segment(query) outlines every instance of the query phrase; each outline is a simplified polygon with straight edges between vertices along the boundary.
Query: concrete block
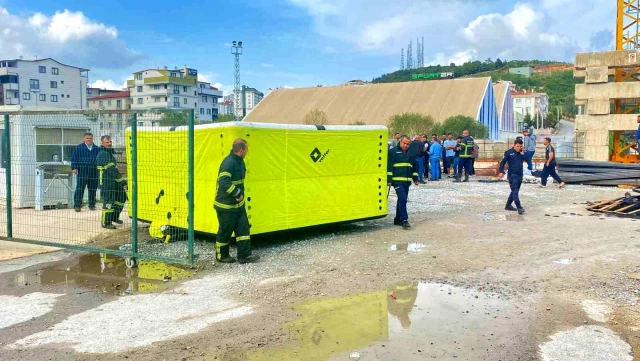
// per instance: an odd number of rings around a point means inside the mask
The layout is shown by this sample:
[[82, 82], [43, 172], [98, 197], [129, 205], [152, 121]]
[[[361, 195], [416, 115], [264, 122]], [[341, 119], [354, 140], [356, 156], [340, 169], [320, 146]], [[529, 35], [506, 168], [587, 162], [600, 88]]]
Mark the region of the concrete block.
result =
[[632, 131], [637, 130], [638, 126], [637, 121], [637, 114], [610, 114], [608, 115], [580, 115], [576, 116], [576, 131], [604, 130], [609, 131], [619, 130], [624, 131]]
[[[573, 77], [576, 78], [586, 78], [587, 74], [587, 70], [585, 69], [575, 69], [574, 67], [573, 72]], [[615, 74], [615, 68], [608, 68], [607, 75], [610, 76], [614, 76]]]
[[637, 98], [640, 93], [640, 82], [622, 82], [620, 83], [583, 84], [577, 84], [575, 87], [575, 100], [602, 99], [606, 98], [611, 99], [626, 99]]
[[584, 159], [592, 161], [609, 161], [609, 146], [586, 146], [584, 153]]
[[610, 112], [610, 100], [605, 98], [606, 99], [589, 99], [587, 107], [587, 115], [608, 115]]
[[598, 83], [607, 83], [609, 79], [609, 68], [605, 66], [598, 67], [590, 67], [586, 69], [585, 83], [589, 84]]
[[588, 53], [580, 53], [576, 54], [575, 63], [575, 69], [585, 69], [591, 67], [596, 67], [605, 66], [611, 68], [629, 67], [636, 66], [640, 66], [640, 53], [635, 50], [626, 50], [622, 51], [612, 51]]
[[591, 131], [587, 131], [585, 134], [585, 148], [588, 148], [592, 146], [608, 146], [609, 135], [609, 131], [600, 131], [595, 130]]

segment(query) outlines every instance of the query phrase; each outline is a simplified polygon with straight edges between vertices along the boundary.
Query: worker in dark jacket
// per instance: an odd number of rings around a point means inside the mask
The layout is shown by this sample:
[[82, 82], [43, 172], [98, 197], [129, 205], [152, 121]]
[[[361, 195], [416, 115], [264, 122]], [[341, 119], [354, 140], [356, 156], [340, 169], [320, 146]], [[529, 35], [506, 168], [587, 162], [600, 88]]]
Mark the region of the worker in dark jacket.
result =
[[462, 139], [460, 143], [460, 152], [459, 156], [457, 177], [454, 182], [461, 182], [462, 170], [465, 169], [465, 177], [463, 182], [468, 182], [471, 172], [471, 168], [474, 150], [474, 140], [469, 134], [469, 130], [464, 130], [462, 134]]
[[98, 146], [93, 143], [93, 137], [92, 133], [84, 133], [84, 142], [74, 148], [71, 159], [71, 167], [72, 171], [76, 176], [76, 186], [74, 194], [74, 208], [76, 212], [80, 212], [85, 188], [88, 188], [88, 206], [90, 210], [95, 210], [96, 194], [99, 178], [98, 171], [96, 165], [96, 159], [100, 150]]
[[[523, 149], [523, 141], [519, 139], [516, 139], [513, 147], [504, 153], [504, 157], [500, 163], [499, 178], [503, 177], [506, 163], [508, 166], [508, 179], [511, 191], [505, 209], [509, 211], [516, 211], [522, 215], [525, 211], [522, 207], [518, 194], [523, 180], [523, 163], [525, 159], [525, 155]], [[516, 208], [513, 207], [513, 202], [515, 202]]]
[[244, 182], [246, 171], [244, 159], [248, 152], [248, 145], [246, 140], [238, 138], [234, 141], [231, 153], [221, 162], [217, 178], [216, 194], [214, 204], [218, 220], [219, 226], [216, 238], [216, 260], [222, 263], [232, 263], [237, 261], [229, 255], [229, 245], [232, 234], [235, 234], [237, 246], [237, 258], [239, 263], [248, 263], [257, 261], [261, 257], [251, 254], [250, 226], [245, 206]]
[[551, 138], [548, 137], [544, 138], [545, 152], [545, 164], [542, 172], [541, 179], [541, 186], [539, 187], [545, 188], [546, 186], [548, 177], [550, 176], [558, 183], [560, 188], [564, 188], [565, 184], [557, 173], [556, 170], [557, 162], [556, 164], [555, 150], [551, 143]]
[[408, 222], [407, 204], [409, 188], [412, 182], [418, 185], [418, 170], [417, 163], [413, 161], [413, 155], [409, 151], [409, 147], [411, 142], [407, 136], [402, 136], [397, 147], [390, 150], [388, 155], [387, 178], [388, 187], [393, 186], [396, 192], [397, 198], [396, 215], [394, 219], [394, 225], [400, 225], [405, 229], [411, 228]]
[[124, 223], [119, 218], [127, 198], [127, 184], [123, 177], [117, 169], [111, 137], [107, 135], [101, 137], [102, 145], [96, 159], [96, 163], [99, 174], [99, 181], [101, 188], [101, 197], [103, 202], [102, 213], [102, 228], [115, 229], [113, 223], [120, 224]]

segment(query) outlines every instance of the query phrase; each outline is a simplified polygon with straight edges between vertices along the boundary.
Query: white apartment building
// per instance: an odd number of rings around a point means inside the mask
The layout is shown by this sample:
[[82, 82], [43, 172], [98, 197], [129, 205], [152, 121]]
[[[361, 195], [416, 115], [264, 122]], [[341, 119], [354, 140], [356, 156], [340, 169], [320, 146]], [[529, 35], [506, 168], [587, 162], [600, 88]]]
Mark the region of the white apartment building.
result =
[[534, 118], [537, 116], [541, 119], [545, 119], [549, 109], [549, 96], [545, 93], [539, 93], [523, 91], [515, 91], [511, 93], [513, 101], [513, 108], [516, 113], [519, 113], [524, 115], [529, 114]]
[[188, 68], [170, 70], [165, 67], [164, 69], [148, 69], [134, 73], [134, 79], [127, 81], [127, 86], [130, 90], [133, 110], [174, 109], [194, 109], [196, 114], [199, 114], [199, 97], [198, 93], [199, 89], [197, 78], [197, 70]]
[[[226, 100], [218, 104], [218, 111], [219, 115], [232, 115], [234, 114], [234, 110], [233, 106], [234, 104], [233, 100]], [[223, 98], [227, 98], [226, 96]]]
[[244, 105], [247, 113], [251, 110], [256, 107], [259, 102], [264, 98], [264, 94], [253, 88], [243, 86], [243, 92], [245, 99]]
[[38, 60], [24, 60], [20, 59], [8, 60], [0, 60], [0, 110], [4, 106], [19, 106], [74, 109], [87, 109], [87, 97], [88, 69], [66, 65], [50, 58]]
[[198, 82], [199, 110], [196, 114], [196, 119], [200, 122], [211, 122], [216, 120], [219, 114], [218, 101], [222, 96], [222, 91], [210, 85], [210, 83], [204, 82]]

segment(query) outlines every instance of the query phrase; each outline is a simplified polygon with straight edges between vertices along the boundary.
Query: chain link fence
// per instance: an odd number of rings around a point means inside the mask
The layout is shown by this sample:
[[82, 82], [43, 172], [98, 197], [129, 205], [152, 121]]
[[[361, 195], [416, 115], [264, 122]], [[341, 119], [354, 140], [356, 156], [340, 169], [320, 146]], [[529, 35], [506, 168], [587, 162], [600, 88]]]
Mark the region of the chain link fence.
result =
[[[193, 210], [193, 111], [150, 111], [146, 112], [89, 110], [85, 111], [10, 112], [1, 114], [3, 135], [1, 139], [0, 198], [0, 238], [5, 240], [125, 256], [129, 266], [135, 266], [137, 259], [142, 258], [192, 265], [197, 257], [194, 253]], [[163, 220], [172, 217], [184, 218], [184, 228], [172, 229], [161, 225]], [[149, 222], [155, 222], [156, 227], [150, 227]]]

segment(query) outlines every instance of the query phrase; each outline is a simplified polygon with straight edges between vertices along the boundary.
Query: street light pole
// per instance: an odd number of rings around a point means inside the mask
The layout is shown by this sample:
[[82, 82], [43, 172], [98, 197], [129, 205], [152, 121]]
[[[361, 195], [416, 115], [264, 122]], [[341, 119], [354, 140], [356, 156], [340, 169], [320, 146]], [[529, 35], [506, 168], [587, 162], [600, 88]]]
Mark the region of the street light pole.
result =
[[232, 41], [232, 47], [231, 52], [235, 57], [234, 80], [234, 120], [239, 122], [242, 118], [242, 106], [240, 96], [240, 56], [242, 53], [242, 41]]

